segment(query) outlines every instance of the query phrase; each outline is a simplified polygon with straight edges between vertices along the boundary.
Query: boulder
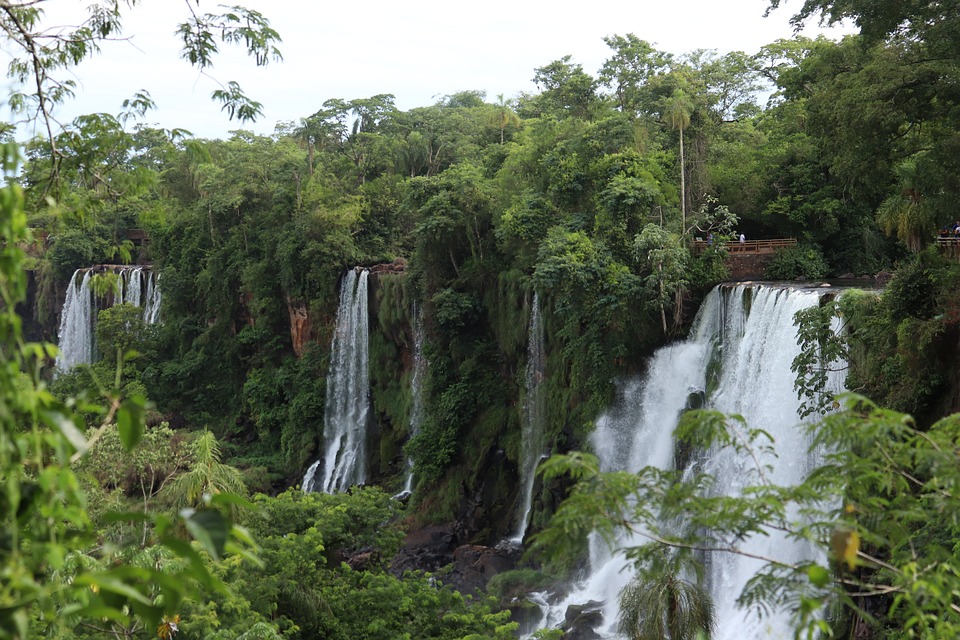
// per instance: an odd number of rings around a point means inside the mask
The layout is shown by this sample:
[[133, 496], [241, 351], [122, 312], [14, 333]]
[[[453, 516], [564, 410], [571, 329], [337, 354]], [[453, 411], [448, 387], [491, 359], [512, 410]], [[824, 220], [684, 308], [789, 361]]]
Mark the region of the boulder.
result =
[[407, 535], [399, 551], [390, 564], [390, 573], [400, 577], [406, 570], [420, 570], [430, 572], [435, 572], [453, 562], [453, 552], [455, 548], [455, 536], [450, 525], [438, 525], [410, 531]]
[[567, 609], [562, 629], [565, 633], [564, 640], [600, 640], [601, 637], [596, 630], [603, 622], [602, 602], [590, 601], [584, 604], [570, 605]]
[[515, 562], [507, 551], [480, 545], [464, 545], [457, 548], [454, 552], [454, 573], [450, 576], [451, 581], [458, 590], [464, 593], [479, 593], [484, 590], [488, 581], [496, 574], [515, 569]]

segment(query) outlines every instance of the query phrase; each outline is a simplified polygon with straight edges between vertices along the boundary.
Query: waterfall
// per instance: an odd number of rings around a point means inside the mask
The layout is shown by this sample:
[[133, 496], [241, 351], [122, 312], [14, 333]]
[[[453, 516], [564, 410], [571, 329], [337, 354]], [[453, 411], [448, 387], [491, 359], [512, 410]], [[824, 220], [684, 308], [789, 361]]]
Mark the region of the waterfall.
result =
[[[591, 442], [604, 471], [621, 470], [636, 472], [646, 466], [671, 469], [674, 456], [673, 430], [692, 393], [704, 394], [707, 408], [743, 415], [751, 427], [761, 427], [771, 434], [782, 457], [768, 461], [774, 466], [769, 480], [786, 485], [798, 483], [817, 461], [800, 427], [799, 402], [793, 388], [792, 360], [799, 352], [793, 318], [797, 311], [818, 304], [821, 291], [764, 285], [741, 285], [730, 288], [715, 288], [704, 301], [687, 340], [659, 349], [649, 362], [646, 375], [619, 385], [618, 400], [598, 421]], [[714, 640], [754, 640], [773, 638], [794, 638], [788, 615], [776, 611], [760, 620], [755, 611], [740, 610], [735, 602], [746, 582], [762, 566], [756, 561], [733, 554], [714, 554], [707, 559], [707, 584], [719, 617]], [[564, 600], [545, 609], [541, 627], [554, 627], [562, 622], [568, 605], [597, 601], [603, 605], [603, 628], [598, 630], [604, 638], [617, 638], [618, 594], [633, 576], [621, 552], [608, 550], [600, 540], [590, 539], [590, 574]], [[703, 469], [716, 477], [715, 491], [724, 495], [736, 495], [743, 487], [749, 462], [728, 449], [704, 452]], [[815, 549], [773, 533], [742, 542], [744, 551], [792, 562], [817, 556]], [[643, 539], [625, 536], [617, 543], [620, 548], [643, 543]], [[832, 381], [838, 392], [843, 384], [840, 375]]]
[[545, 452], [545, 421], [546, 399], [542, 384], [546, 371], [546, 361], [544, 331], [538, 294], [534, 292], [528, 334], [527, 360], [525, 374], [525, 398], [522, 425], [520, 470], [524, 485], [517, 529], [510, 542], [521, 544], [529, 522], [537, 466]]
[[366, 440], [369, 410], [368, 323], [368, 292], [367, 285], [369, 272], [358, 268], [349, 271], [342, 280], [340, 299], [331, 351], [331, 361], [327, 379], [326, 404], [324, 419], [324, 456], [310, 468], [304, 478], [303, 487], [305, 491], [318, 490], [328, 493], [345, 490], [352, 485], [365, 481]]
[[[409, 422], [409, 433], [410, 437], [417, 435], [424, 416], [423, 385], [427, 367], [427, 362], [424, 356], [424, 332], [422, 311], [417, 310], [416, 304], [414, 304], [413, 316], [414, 322], [413, 369], [411, 379], [411, 406]], [[413, 461], [408, 459], [405, 484], [402, 494], [410, 495], [413, 488]]]
[[68, 370], [80, 364], [89, 364], [93, 357], [93, 338], [94, 306], [95, 302], [90, 285], [91, 274], [89, 270], [76, 270], [68, 285], [62, 312], [58, 336], [59, 353], [56, 362], [55, 372]]
[[[804, 429], [798, 428], [800, 404], [793, 385], [794, 377], [789, 367], [799, 352], [793, 320], [795, 312], [819, 304], [821, 292], [764, 286], [754, 287], [738, 286], [726, 291], [721, 372], [716, 388], [707, 399], [708, 406], [726, 413], [740, 413], [750, 427], [765, 429], [773, 438], [779, 457], [760, 460], [773, 468], [766, 476], [771, 483], [787, 486], [798, 484], [817, 463], [819, 455], [810, 451], [810, 442]], [[793, 639], [794, 633], [789, 615], [776, 612], [760, 620], [755, 610], [744, 611], [737, 607], [736, 600], [749, 579], [764, 565], [761, 561], [734, 554], [712, 554], [707, 561], [707, 584], [718, 613], [718, 624], [714, 640]], [[715, 477], [717, 494], [738, 496], [751, 476], [746, 471], [751, 463], [729, 449], [708, 452], [703, 469]], [[767, 536], [755, 536], [742, 542], [741, 548], [745, 552], [793, 563], [816, 558], [818, 551], [809, 544], [788, 540], [782, 532], [769, 531]], [[842, 390], [843, 377], [838, 374], [830, 380], [835, 392]]]
[[149, 325], [158, 324], [160, 317], [161, 302], [160, 275], [156, 274], [155, 276], [151, 273], [146, 282], [145, 292], [143, 304], [144, 314], [144, 322]]
[[[94, 295], [90, 284], [94, 269], [79, 269], [74, 272], [67, 289], [58, 334], [59, 355], [56, 361], [55, 373], [68, 370], [80, 364], [91, 364], [95, 359], [95, 329], [97, 317], [102, 301], [111, 304], [121, 302], [143, 307], [145, 324], [155, 324], [159, 321], [160, 301], [159, 277], [144, 267], [107, 267], [117, 274], [116, 288], [113, 296], [103, 300]], [[142, 294], [146, 284], [146, 296]]]
[[139, 307], [141, 306], [141, 297], [142, 287], [141, 278], [143, 270], [140, 266], [123, 274], [119, 280], [120, 292], [119, 299], [128, 304]]

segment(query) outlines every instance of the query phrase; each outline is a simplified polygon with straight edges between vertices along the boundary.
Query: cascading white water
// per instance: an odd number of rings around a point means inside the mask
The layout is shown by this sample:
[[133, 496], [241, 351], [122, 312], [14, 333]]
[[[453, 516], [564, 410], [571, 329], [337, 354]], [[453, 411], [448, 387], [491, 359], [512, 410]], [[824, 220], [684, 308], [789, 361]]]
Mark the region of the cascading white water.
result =
[[[411, 406], [409, 422], [409, 433], [410, 437], [417, 435], [424, 416], [423, 385], [427, 367], [427, 362], [424, 355], [424, 332], [422, 311], [418, 311], [415, 304], [413, 313], [414, 323], [413, 367], [411, 379]], [[412, 493], [414, 476], [412, 460], [408, 460], [405, 484], [403, 492], [408, 495]]]
[[[94, 359], [94, 338], [96, 321], [100, 302], [91, 289], [90, 282], [94, 272], [90, 269], [80, 269], [75, 271], [68, 286], [62, 311], [58, 339], [60, 353], [56, 361], [55, 374], [81, 364], [90, 364]], [[115, 304], [121, 302], [143, 307], [145, 324], [156, 324], [159, 320], [160, 300], [160, 290], [156, 283], [160, 278], [142, 267], [111, 267], [117, 274], [116, 292], [112, 299]], [[142, 295], [144, 279], [146, 283], [147, 296]]]
[[56, 362], [55, 372], [66, 371], [77, 365], [91, 363], [93, 355], [93, 346], [94, 298], [89, 285], [91, 274], [89, 270], [76, 270], [73, 275], [68, 286], [61, 314], [61, 319], [58, 335], [58, 344], [59, 352]]
[[151, 272], [148, 276], [146, 281], [145, 294], [143, 298], [144, 322], [149, 325], [155, 324], [159, 323], [162, 298], [161, 289], [159, 285], [160, 279], [160, 274], [155, 275]]
[[143, 270], [140, 266], [121, 274], [120, 282], [121, 294], [119, 297], [123, 302], [137, 307], [141, 306], [142, 283], [141, 278]]
[[[707, 398], [708, 406], [726, 413], [740, 413], [751, 428], [763, 428], [773, 437], [778, 457], [760, 458], [772, 467], [764, 476], [774, 484], [788, 486], [800, 483], [817, 461], [817, 454], [810, 451], [810, 443], [805, 430], [799, 427], [800, 402], [794, 389], [794, 376], [789, 367], [799, 352], [793, 319], [796, 312], [818, 304], [822, 292], [767, 286], [738, 286], [726, 291], [721, 372], [715, 391]], [[794, 634], [789, 615], [776, 614], [760, 618], [755, 610], [744, 611], [737, 607], [736, 600], [749, 579], [763, 566], [763, 562], [737, 554], [712, 554], [708, 560], [707, 583], [718, 614], [718, 627], [713, 637], [717, 640], [792, 639]], [[716, 478], [716, 490], [722, 495], [738, 495], [748, 482], [757, 482], [758, 478], [750, 473], [752, 462], [728, 449], [708, 452], [703, 469]], [[755, 536], [739, 544], [744, 552], [792, 563], [815, 558], [817, 551], [811, 545], [788, 540], [781, 532], [769, 531], [767, 536]], [[831, 381], [837, 393], [842, 389], [843, 376], [834, 376]]]
[[[674, 449], [673, 430], [680, 414], [686, 407], [690, 393], [703, 392], [706, 367], [710, 357], [710, 337], [713, 333], [717, 297], [711, 294], [702, 307], [693, 331], [693, 339], [660, 348], [649, 361], [647, 375], [629, 381], [618, 389], [618, 401], [599, 418], [590, 440], [603, 471], [637, 471], [648, 466], [667, 469], [672, 466]], [[562, 601], [547, 609], [541, 627], [555, 627], [562, 623], [569, 605], [597, 602], [603, 603], [604, 628], [599, 630], [607, 637], [615, 637], [618, 609], [618, 594], [632, 577], [627, 561], [618, 550], [611, 550], [597, 535], [590, 538], [590, 571], [586, 579]], [[620, 549], [641, 542], [626, 535], [619, 542]]]
[[[799, 351], [793, 319], [795, 312], [819, 303], [821, 292], [766, 285], [742, 285], [726, 289], [715, 288], [703, 303], [688, 340], [659, 349], [649, 363], [646, 376], [623, 387], [620, 401], [599, 419], [591, 441], [604, 470], [637, 471], [646, 466], [668, 469], [673, 463], [673, 431], [691, 393], [707, 393], [707, 372], [712, 358], [720, 357], [718, 374], [706, 399], [706, 407], [743, 415], [751, 427], [763, 427], [774, 438], [777, 450], [789, 454], [769, 461], [774, 467], [769, 480], [786, 485], [797, 483], [816, 461], [805, 442], [790, 364]], [[793, 637], [788, 615], [776, 613], [760, 620], [755, 612], [738, 609], [735, 600], [747, 582], [759, 569], [759, 562], [732, 554], [714, 554], [708, 561], [708, 585], [718, 613], [717, 640], [752, 640]], [[569, 605], [597, 601], [603, 603], [604, 623], [600, 633], [606, 638], [617, 638], [618, 594], [632, 576], [621, 554], [609, 551], [599, 540], [591, 540], [590, 572], [586, 580], [564, 600], [546, 609], [542, 627], [556, 627], [562, 620]], [[728, 450], [707, 452], [703, 470], [715, 475], [717, 492], [734, 496], [742, 487], [748, 462]], [[745, 541], [741, 545], [746, 551], [787, 561], [815, 557], [815, 550], [806, 545], [773, 535]], [[624, 537], [617, 544], [621, 548], [644, 542], [638, 538]], [[833, 382], [839, 392], [843, 380], [836, 376]]]
[[546, 400], [542, 382], [546, 373], [546, 357], [544, 331], [538, 294], [534, 292], [528, 331], [527, 361], [525, 372], [525, 390], [524, 413], [522, 423], [520, 473], [524, 481], [523, 498], [518, 515], [517, 528], [511, 539], [513, 543], [521, 543], [528, 527], [536, 475], [536, 468], [545, 452], [545, 420]]
[[322, 491], [328, 493], [343, 491], [355, 484], [364, 482], [366, 478], [365, 466], [367, 427], [369, 411], [368, 299], [367, 288], [369, 271], [353, 269], [345, 275], [341, 284], [340, 300], [331, 350], [331, 363], [327, 378], [326, 406], [324, 420], [324, 453], [322, 459], [309, 468], [302, 486], [305, 491]]

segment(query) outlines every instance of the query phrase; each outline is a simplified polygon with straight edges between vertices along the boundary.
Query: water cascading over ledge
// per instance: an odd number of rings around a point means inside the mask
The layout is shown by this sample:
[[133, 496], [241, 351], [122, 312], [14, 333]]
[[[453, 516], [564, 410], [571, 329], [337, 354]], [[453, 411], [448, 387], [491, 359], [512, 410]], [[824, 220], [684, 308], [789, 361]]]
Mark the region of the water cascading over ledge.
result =
[[[66, 371], [78, 365], [92, 363], [95, 358], [94, 338], [97, 315], [100, 310], [119, 303], [125, 303], [142, 308], [144, 324], [155, 324], [159, 322], [161, 302], [160, 277], [148, 268], [137, 266], [104, 266], [75, 270], [67, 288], [58, 335], [59, 354], [56, 361], [56, 372]], [[103, 298], [96, 296], [91, 287], [91, 278], [97, 273], [101, 273], [111, 271], [117, 275], [117, 287], [113, 293]]]
[[529, 522], [532, 505], [537, 466], [545, 452], [545, 431], [546, 403], [545, 392], [542, 383], [546, 373], [546, 355], [544, 331], [538, 294], [534, 293], [528, 331], [527, 362], [525, 372], [525, 397], [522, 420], [520, 471], [524, 484], [522, 488], [523, 493], [519, 511], [517, 528], [510, 541], [516, 544], [522, 543]]
[[370, 410], [368, 300], [368, 270], [356, 268], [347, 272], [341, 283], [340, 299], [332, 345], [330, 369], [327, 376], [326, 404], [324, 419], [324, 448], [322, 457], [307, 470], [302, 483], [302, 491], [339, 492], [366, 480], [366, 441]]
[[[781, 456], [768, 461], [772, 464], [771, 481], [783, 485], [797, 484], [817, 461], [817, 453], [810, 452], [799, 414], [799, 401], [793, 387], [792, 359], [799, 353], [793, 316], [798, 311], [818, 304], [823, 291], [772, 285], [741, 285], [715, 288], [704, 301], [687, 340], [663, 347], [654, 354], [644, 375], [623, 384], [618, 390], [618, 402], [599, 419], [590, 440], [604, 470], [637, 472], [648, 465], [666, 470], [673, 466], [675, 450], [673, 432], [692, 395], [703, 397], [707, 408], [743, 415], [749, 425], [763, 428], [770, 433]], [[716, 553], [706, 559], [706, 586], [712, 597], [719, 617], [713, 640], [793, 639], [789, 614], [774, 612], [760, 620], [756, 612], [738, 609], [736, 599], [747, 582], [760, 568], [759, 562], [742, 556]], [[589, 573], [565, 598], [546, 607], [540, 629], [561, 626], [569, 605], [602, 602], [603, 624], [598, 630], [602, 638], [617, 638], [618, 593], [633, 577], [621, 553], [609, 550], [599, 539], [591, 539]], [[736, 495], [743, 487], [745, 461], [730, 449], [702, 452], [699, 464], [716, 478], [715, 490], [721, 495]], [[742, 547], [748, 553], [793, 562], [815, 557], [816, 549], [774, 533], [744, 541]], [[619, 548], [645, 543], [643, 538], [625, 536], [618, 541]], [[839, 375], [831, 381], [837, 392], [843, 387]]]

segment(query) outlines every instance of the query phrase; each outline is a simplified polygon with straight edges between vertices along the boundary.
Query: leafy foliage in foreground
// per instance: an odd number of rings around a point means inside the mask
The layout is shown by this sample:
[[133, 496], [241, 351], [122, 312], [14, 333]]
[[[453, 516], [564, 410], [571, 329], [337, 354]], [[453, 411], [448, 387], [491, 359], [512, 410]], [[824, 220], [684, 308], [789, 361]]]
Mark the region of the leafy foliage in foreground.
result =
[[399, 514], [399, 504], [377, 488], [362, 488], [347, 494], [302, 493], [292, 490], [275, 497], [259, 495], [253, 500], [257, 510], [248, 525], [259, 542], [262, 567], [240, 562], [225, 562], [217, 569], [219, 578], [233, 586], [232, 592], [198, 604], [188, 604], [183, 615], [182, 633], [188, 638], [232, 638], [245, 630], [252, 620], [270, 621], [287, 638], [376, 639], [412, 638], [509, 640], [516, 628], [507, 611], [500, 611], [493, 598], [473, 602], [425, 573], [409, 573], [399, 578], [385, 571], [403, 536], [395, 521]]
[[[749, 483], [738, 496], [717, 496], [710, 489], [713, 479], [707, 474], [646, 468], [635, 474], [600, 472], [593, 456], [575, 453], [551, 458], [542, 468], [545, 478], [568, 474], [577, 484], [545, 530], [534, 538], [534, 548], [548, 558], [561, 558], [576, 540], [595, 528], [608, 539], [625, 526], [650, 541], [626, 551], [642, 571], [667, 553], [676, 567], [692, 566], [700, 553], [743, 554], [742, 540], [778, 532], [790, 540], [805, 541], [820, 548], [824, 559], [790, 563], [774, 558], [758, 558], [766, 564], [747, 584], [737, 601], [741, 606], [789, 610], [800, 633], [812, 638], [817, 632], [842, 636], [844, 628], [865, 624], [889, 630], [892, 637], [948, 638], [960, 634], [960, 570], [955, 539], [960, 530], [960, 467], [956, 462], [960, 444], [960, 416], [950, 416], [921, 431], [906, 414], [880, 408], [859, 395], [843, 398], [845, 408], [810, 427], [811, 447], [824, 452], [823, 459], [798, 486], [780, 486], [768, 481], [773, 444], [764, 431], [743, 425], [741, 418], [708, 411], [688, 411], [677, 430], [677, 438], [699, 448], [732, 448], [748, 462]], [[683, 515], [681, 529], [675, 516]]]
[[[55, 347], [24, 342], [16, 306], [26, 294], [26, 278], [22, 245], [28, 238], [21, 190], [16, 186], [0, 189], [0, 294], [2, 301], [0, 313], [0, 443], [0, 571], [5, 576], [0, 586], [0, 637], [19, 639], [31, 636], [31, 617], [34, 631], [55, 634], [77, 627], [128, 633], [159, 626], [164, 615], [174, 615], [184, 599], [202, 587], [213, 591], [224, 587], [204, 562], [204, 554], [215, 558], [234, 553], [250, 557], [251, 539], [217, 508], [228, 496], [206, 501], [199, 509], [180, 512], [174, 516], [148, 513], [116, 513], [103, 516], [106, 522], [126, 521], [150, 523], [150, 546], [139, 549], [129, 544], [103, 544], [95, 538], [85, 495], [73, 467], [106, 430], [116, 430], [124, 449], [133, 450], [143, 434], [144, 400], [136, 397], [124, 398], [116, 388], [107, 387], [96, 406], [87, 405], [101, 415], [101, 424], [89, 437], [84, 434], [84, 422], [74, 407], [53, 397], [40, 375], [44, 359], [55, 357]], [[2, 148], [4, 174], [11, 176], [17, 165], [17, 149], [8, 144]], [[135, 558], [137, 550], [151, 559]]]

